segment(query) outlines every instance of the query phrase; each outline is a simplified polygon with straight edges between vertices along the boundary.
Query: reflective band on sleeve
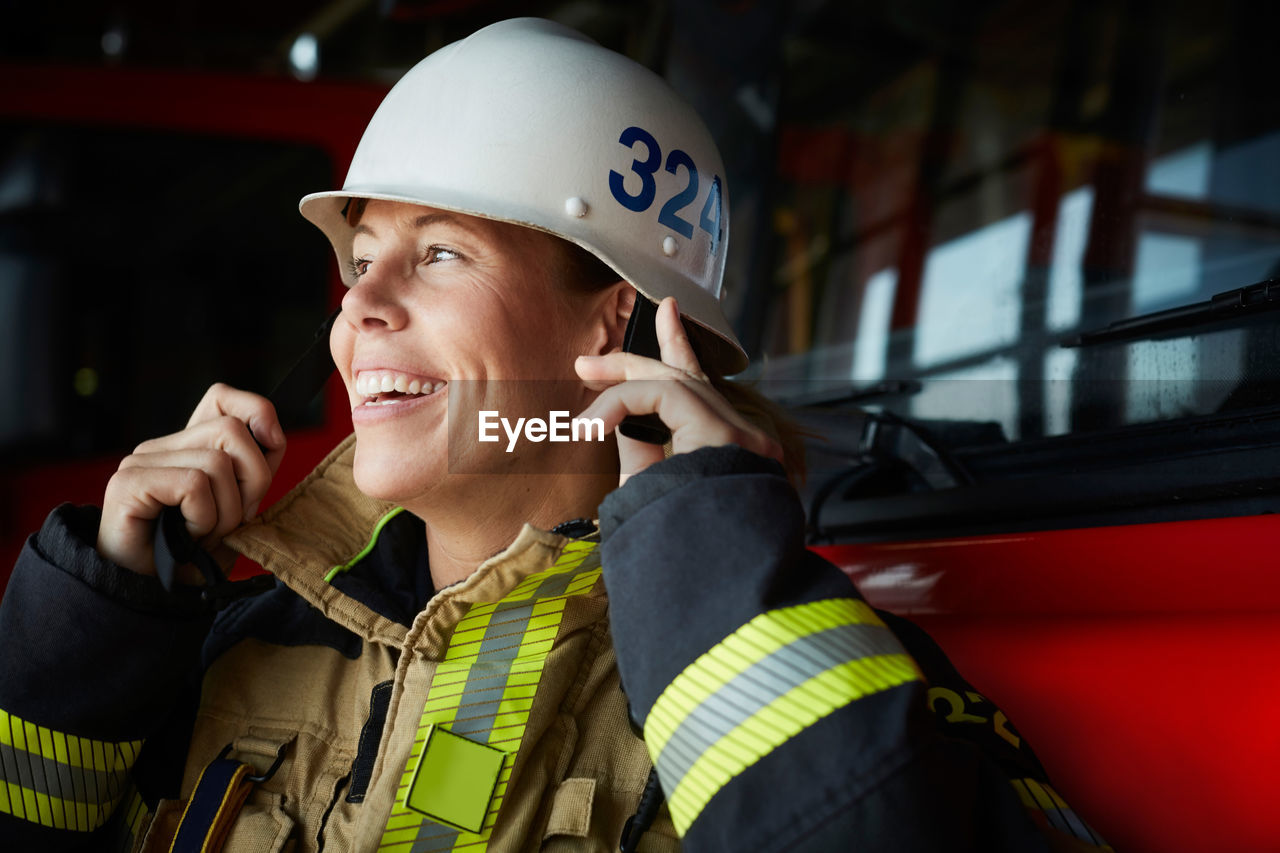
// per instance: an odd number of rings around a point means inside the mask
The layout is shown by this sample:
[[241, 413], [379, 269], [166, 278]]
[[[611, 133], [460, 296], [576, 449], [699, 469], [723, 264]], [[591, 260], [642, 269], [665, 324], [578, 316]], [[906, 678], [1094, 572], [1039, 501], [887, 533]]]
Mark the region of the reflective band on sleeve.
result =
[[1029, 778], [1011, 780], [1012, 785], [1017, 793], [1024, 807], [1032, 811], [1042, 813], [1050, 826], [1062, 833], [1103, 851], [1112, 851], [1111, 847], [1103, 840], [1101, 836], [1076, 815], [1061, 796], [1048, 783]]
[[713, 796], [741, 772], [815, 722], [858, 699], [920, 678], [916, 664], [866, 603], [853, 599], [832, 599], [761, 613], [693, 662], [662, 692], [645, 721], [645, 742], [659, 774], [676, 828], [683, 836]]
[[142, 740], [116, 742], [98, 741], [58, 732], [21, 719], [0, 709], [0, 812], [48, 827], [87, 832], [102, 826], [127, 790], [129, 773], [142, 746]]
[[148, 809], [141, 795], [135, 789], [131, 795], [120, 831], [120, 842], [117, 849], [121, 851], [133, 851], [148, 813]]
[[459, 850], [480, 853], [487, 848], [512, 770], [511, 758], [503, 765], [480, 833], [472, 833], [428, 819], [405, 805], [413, 774], [433, 724], [472, 741], [494, 747], [514, 756], [519, 750], [545, 662], [556, 639], [568, 599], [592, 592], [601, 574], [595, 543], [576, 540], [568, 542], [553, 567], [527, 577], [499, 602], [472, 605], [454, 631], [443, 661], [438, 664], [425, 703], [419, 727], [381, 842], [378, 853], [433, 853]]

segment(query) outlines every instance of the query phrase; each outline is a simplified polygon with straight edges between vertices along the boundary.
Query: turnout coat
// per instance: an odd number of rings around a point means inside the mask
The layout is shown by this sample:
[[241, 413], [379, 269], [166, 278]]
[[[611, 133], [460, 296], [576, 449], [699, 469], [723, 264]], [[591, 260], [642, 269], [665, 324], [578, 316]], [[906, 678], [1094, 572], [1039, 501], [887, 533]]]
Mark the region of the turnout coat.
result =
[[[601, 505], [599, 520], [572, 520], [548, 532], [528, 526], [464, 582], [432, 590], [421, 520], [359, 493], [350, 474], [355, 440], [348, 439], [287, 497], [233, 534], [227, 542], [275, 575], [274, 587], [213, 613], [190, 589], [166, 594], [156, 581], [113, 566], [95, 553], [97, 509], [61, 506], [26, 544], [0, 608], [0, 848], [8, 850], [199, 850], [209, 835], [230, 851], [616, 851], [628, 819], [638, 811], [638, 850], [1090, 850], [1107, 848], [1054, 791], [1034, 755], [1002, 714], [964, 682], [929, 638], [908, 622], [868, 608], [845, 576], [803, 546], [803, 510], [777, 464], [730, 445], [673, 457], [630, 479]], [[968, 696], [965, 715], [942, 699]]]

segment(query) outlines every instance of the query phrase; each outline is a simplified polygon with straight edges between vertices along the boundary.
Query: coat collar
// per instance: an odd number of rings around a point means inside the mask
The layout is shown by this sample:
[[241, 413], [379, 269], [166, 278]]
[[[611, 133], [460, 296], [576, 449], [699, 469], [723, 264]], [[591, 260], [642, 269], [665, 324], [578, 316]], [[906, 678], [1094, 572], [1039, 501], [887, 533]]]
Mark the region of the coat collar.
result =
[[[368, 545], [380, 520], [395, 509], [394, 503], [372, 499], [358, 490], [353, 479], [354, 434], [338, 445], [303, 481], [265, 512], [230, 534], [225, 541], [236, 552], [258, 563], [325, 615], [368, 641], [402, 646], [408, 629], [336, 589], [325, 578], [333, 568], [351, 563]], [[500, 600], [524, 578], [553, 565], [569, 538], [525, 524], [509, 547], [485, 561], [470, 577], [437, 593], [427, 610], [440, 611], [441, 598], [458, 605]]]

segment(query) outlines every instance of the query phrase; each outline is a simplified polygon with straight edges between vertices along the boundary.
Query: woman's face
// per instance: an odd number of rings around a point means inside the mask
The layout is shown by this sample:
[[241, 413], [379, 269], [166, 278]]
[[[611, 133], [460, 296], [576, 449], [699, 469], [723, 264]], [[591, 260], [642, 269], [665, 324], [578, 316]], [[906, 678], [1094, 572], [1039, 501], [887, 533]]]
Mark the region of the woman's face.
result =
[[[447, 405], [453, 405], [457, 419], [463, 410], [490, 409], [501, 413], [569, 409], [576, 415], [591, 398], [579, 381], [551, 383], [530, 380], [575, 380], [573, 358], [602, 344], [599, 324], [591, 321], [591, 298], [573, 294], [558, 281], [562, 255], [554, 237], [521, 227], [405, 203], [370, 201], [359, 220], [353, 244], [353, 263], [358, 279], [342, 301], [342, 313], [331, 334], [331, 352], [347, 389], [357, 441], [354, 479], [365, 494], [406, 504], [431, 492], [473, 452], [501, 451], [507, 440], [479, 447], [475, 425], [455, 422], [452, 448]], [[514, 470], [548, 445], [523, 446], [524, 454], [496, 458]]]

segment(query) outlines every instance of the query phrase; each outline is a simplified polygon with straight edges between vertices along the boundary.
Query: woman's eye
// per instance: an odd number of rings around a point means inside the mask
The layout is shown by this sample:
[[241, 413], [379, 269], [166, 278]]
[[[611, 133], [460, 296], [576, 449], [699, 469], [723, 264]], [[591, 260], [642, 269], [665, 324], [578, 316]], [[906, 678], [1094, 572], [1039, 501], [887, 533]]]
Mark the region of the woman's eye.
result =
[[455, 260], [461, 256], [455, 251], [442, 246], [433, 245], [427, 249], [425, 263], [434, 263], [440, 261]]
[[350, 267], [353, 277], [359, 278], [365, 274], [368, 270], [369, 265], [372, 263], [372, 259], [362, 258], [355, 258], [350, 263]]

